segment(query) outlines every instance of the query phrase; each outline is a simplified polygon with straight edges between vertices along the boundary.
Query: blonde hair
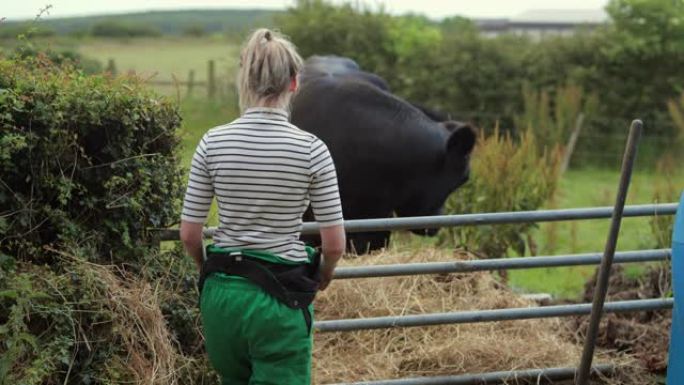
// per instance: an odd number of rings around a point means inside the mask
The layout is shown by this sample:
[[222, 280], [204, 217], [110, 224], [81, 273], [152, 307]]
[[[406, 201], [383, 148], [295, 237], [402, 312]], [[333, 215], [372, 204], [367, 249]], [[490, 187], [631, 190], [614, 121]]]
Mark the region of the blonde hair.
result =
[[284, 108], [288, 107], [291, 95], [289, 88], [291, 81], [299, 72], [303, 64], [303, 60], [298, 54], [294, 45], [284, 35], [262, 28], [253, 32], [244, 45], [242, 49], [237, 80], [240, 109], [243, 111], [251, 107], [268, 105], [273, 107]]

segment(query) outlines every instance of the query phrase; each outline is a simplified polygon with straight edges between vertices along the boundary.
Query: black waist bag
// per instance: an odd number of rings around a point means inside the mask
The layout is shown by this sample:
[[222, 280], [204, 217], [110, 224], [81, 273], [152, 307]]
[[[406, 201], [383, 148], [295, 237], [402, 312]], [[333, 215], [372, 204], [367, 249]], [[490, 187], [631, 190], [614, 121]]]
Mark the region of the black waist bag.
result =
[[207, 258], [203, 263], [198, 284], [200, 295], [206, 278], [211, 274], [216, 272], [247, 278], [266, 292], [287, 306], [294, 309], [302, 309], [308, 330], [311, 330], [312, 320], [308, 307], [313, 301], [320, 285], [320, 265], [321, 257], [318, 251], [313, 257], [311, 263], [295, 265], [287, 265], [267, 262], [260, 259], [248, 257], [238, 252], [225, 253], [207, 252]]

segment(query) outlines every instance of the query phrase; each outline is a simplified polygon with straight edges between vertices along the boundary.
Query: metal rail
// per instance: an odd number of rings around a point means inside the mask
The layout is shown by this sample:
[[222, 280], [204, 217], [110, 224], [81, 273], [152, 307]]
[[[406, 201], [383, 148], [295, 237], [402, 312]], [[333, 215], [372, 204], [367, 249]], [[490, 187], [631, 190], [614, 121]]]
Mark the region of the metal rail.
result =
[[[623, 162], [619, 187], [614, 207], [604, 207], [437, 216], [349, 220], [345, 222], [345, 230], [350, 233], [359, 232], [428, 229], [447, 227], [526, 223], [613, 218], [604, 253], [524, 258], [372, 266], [341, 268], [335, 274], [336, 279], [424, 274], [544, 267], [602, 264], [593, 303], [525, 308], [517, 308], [351, 319], [316, 321], [313, 326], [320, 332], [333, 332], [497, 321], [518, 320], [591, 314], [591, 318], [580, 368], [547, 368], [453, 376], [360, 382], [355, 384], [381, 385], [444, 384], [492, 384], [515, 380], [529, 380], [546, 381], [576, 379], [578, 385], [585, 385], [591, 375], [600, 372], [608, 374], [614, 372], [615, 367], [610, 365], [591, 366], [600, 317], [604, 313], [647, 311], [671, 309], [674, 302], [672, 298], [608, 302], [604, 304], [612, 263], [660, 261], [671, 258], [671, 249], [649, 250], [615, 253], [620, 224], [623, 217], [674, 215], [679, 207], [677, 203], [624, 206], [642, 126], [641, 121], [635, 120], [632, 124]], [[179, 240], [178, 229], [151, 229], [162, 242]], [[302, 234], [315, 234], [320, 229], [316, 223], [303, 223]], [[204, 237], [212, 237], [217, 228], [209, 228], [204, 231]]]
[[[422, 229], [447, 227], [501, 224], [546, 222], [610, 218], [613, 213], [613, 207], [595, 207], [593, 208], [582, 208], [492, 213], [414, 217], [394, 218], [362, 219], [350, 220], [345, 221], [345, 231], [351, 232]], [[677, 202], [663, 204], [649, 204], [625, 206], [623, 217], [633, 217], [667, 215], [675, 215], [678, 206]], [[179, 229], [151, 229], [151, 231], [157, 232], [161, 241], [170, 241], [179, 240]], [[303, 223], [302, 234], [315, 234], [318, 230], [318, 224], [310, 222]], [[213, 227], [205, 229], [204, 236], [210, 238], [217, 229]]]
[[[602, 253], [588, 253], [584, 254], [493, 259], [477, 260], [463, 260], [459, 261], [378, 265], [371, 265], [355, 267], [340, 267], [335, 270], [334, 279], [343, 279], [383, 277], [451, 273], [462, 273], [480, 271], [494, 271], [508, 269], [521, 269], [547, 267], [590, 265], [598, 265], [601, 261]], [[614, 263], [627, 263], [665, 261], [671, 259], [671, 249], [654, 249], [652, 250], [644, 250], [621, 252], [615, 254]]]
[[[390, 380], [369, 381], [350, 383], [341, 383], [332, 385], [486, 385], [506, 383], [519, 383], [516, 381], [530, 381], [535, 384], [553, 381], [570, 380], [575, 377], [577, 368], [552, 368], [534, 369], [511, 371], [503, 371], [484, 373], [446, 376], [425, 377]], [[612, 375], [616, 370], [615, 366], [608, 364], [594, 366], [592, 369], [592, 374], [597, 375]]]
[[[475, 323], [484, 322], [518, 320], [557, 317], [590, 314], [592, 306], [589, 302], [584, 304], [563, 305], [540, 307], [499, 309], [413, 315], [350, 319], [316, 321], [313, 326], [320, 332], [335, 332], [407, 327], [428, 326], [450, 324]], [[608, 313], [614, 313], [657, 310], [671, 309], [673, 305], [673, 298], [665, 299], [652, 299], [609, 302], [605, 304], [604, 311]]]

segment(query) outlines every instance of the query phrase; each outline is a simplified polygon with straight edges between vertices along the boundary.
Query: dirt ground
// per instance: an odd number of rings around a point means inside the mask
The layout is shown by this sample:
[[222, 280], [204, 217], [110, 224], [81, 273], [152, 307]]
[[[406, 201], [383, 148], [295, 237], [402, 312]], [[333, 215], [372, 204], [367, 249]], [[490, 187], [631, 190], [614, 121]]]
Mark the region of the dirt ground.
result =
[[[599, 348], [613, 350], [633, 356], [643, 368], [654, 374], [664, 374], [667, 367], [669, 339], [672, 315], [670, 310], [631, 313], [611, 314], [604, 314], [597, 343]], [[660, 264], [649, 267], [644, 275], [637, 277], [629, 277], [621, 266], [614, 267], [611, 277], [607, 301], [632, 300], [667, 297], [671, 295], [671, 274], [669, 264]], [[588, 317], [575, 317], [569, 321], [569, 330], [575, 330], [574, 337], [578, 342], [584, 338], [586, 331]], [[591, 302], [595, 283], [595, 277], [586, 284], [583, 298], [584, 302]]]

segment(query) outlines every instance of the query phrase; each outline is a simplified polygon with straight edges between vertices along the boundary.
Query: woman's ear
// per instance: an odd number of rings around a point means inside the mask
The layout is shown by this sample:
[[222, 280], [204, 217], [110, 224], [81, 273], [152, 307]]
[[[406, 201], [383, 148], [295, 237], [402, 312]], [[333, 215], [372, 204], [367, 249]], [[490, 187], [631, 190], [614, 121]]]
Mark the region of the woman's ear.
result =
[[293, 76], [291, 79], [289, 89], [290, 92], [294, 92], [297, 91], [298, 87], [298, 76]]

